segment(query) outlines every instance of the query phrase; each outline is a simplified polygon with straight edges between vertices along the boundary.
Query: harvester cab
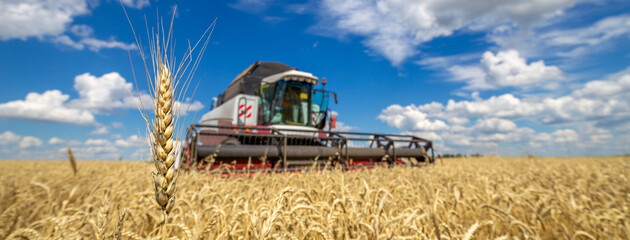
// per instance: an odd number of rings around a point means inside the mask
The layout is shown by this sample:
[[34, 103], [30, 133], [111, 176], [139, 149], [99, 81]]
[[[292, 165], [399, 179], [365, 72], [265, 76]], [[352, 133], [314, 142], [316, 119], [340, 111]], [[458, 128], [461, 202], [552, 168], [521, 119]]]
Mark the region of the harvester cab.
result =
[[[390, 166], [398, 164], [407, 165], [419, 165], [433, 162], [433, 150], [431, 141], [413, 136], [403, 135], [339, 132], [331, 131], [331, 127], [335, 125], [335, 117], [330, 114], [329, 105], [331, 98], [337, 103], [337, 94], [318, 87], [319, 79], [312, 74], [275, 62], [258, 62], [251, 65], [237, 76], [223, 93], [218, 96], [213, 103], [211, 111], [203, 115], [199, 124], [192, 124], [188, 129], [182, 155], [184, 168], [210, 169], [230, 173], [265, 171], [288, 171], [336, 166], [346, 169], [372, 167], [381, 164]], [[327, 81], [322, 78], [322, 86]]]
[[[310, 73], [297, 70], [280, 63], [266, 63], [256, 62], [239, 75], [230, 85], [226, 91], [217, 98], [212, 110], [201, 118], [201, 124], [208, 124], [243, 126], [268, 126], [275, 129], [281, 129], [286, 128], [290, 129], [319, 130], [323, 129], [326, 123], [329, 100], [332, 94], [336, 100], [336, 93], [314, 88], [318, 85], [318, 78]], [[263, 71], [267, 74], [258, 73]]]

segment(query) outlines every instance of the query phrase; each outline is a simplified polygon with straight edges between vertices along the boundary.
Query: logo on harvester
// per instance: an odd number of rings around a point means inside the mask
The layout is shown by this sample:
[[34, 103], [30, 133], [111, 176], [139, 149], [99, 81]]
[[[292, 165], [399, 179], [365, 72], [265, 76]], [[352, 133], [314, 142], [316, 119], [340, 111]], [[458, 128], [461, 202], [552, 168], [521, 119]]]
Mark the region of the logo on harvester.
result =
[[250, 105], [245, 108], [245, 104], [241, 104], [240, 106], [239, 104], [239, 113], [238, 117], [240, 118], [244, 116], [246, 113], [246, 117], [244, 118], [250, 118], [252, 114], [251, 111], [252, 106]]

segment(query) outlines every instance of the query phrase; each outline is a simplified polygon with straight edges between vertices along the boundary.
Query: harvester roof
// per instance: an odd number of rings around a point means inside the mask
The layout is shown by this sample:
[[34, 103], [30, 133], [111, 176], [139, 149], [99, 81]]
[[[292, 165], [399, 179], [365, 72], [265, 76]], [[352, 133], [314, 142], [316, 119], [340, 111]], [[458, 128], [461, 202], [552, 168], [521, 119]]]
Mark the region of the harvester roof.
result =
[[225, 102], [239, 94], [258, 95], [262, 80], [267, 77], [273, 75], [291, 70], [295, 70], [295, 68], [286, 65], [278, 62], [264, 62], [256, 61], [241, 73], [233, 80], [224, 93], [220, 95], [219, 104]]

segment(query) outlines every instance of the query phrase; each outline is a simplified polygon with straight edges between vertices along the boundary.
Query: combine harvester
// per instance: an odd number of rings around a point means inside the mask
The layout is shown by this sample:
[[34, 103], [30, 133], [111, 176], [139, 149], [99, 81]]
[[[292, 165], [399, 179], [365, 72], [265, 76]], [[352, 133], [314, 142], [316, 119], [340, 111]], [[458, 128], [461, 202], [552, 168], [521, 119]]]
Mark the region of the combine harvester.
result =
[[[202, 116], [199, 124], [192, 124], [187, 130], [186, 138], [181, 152], [182, 164], [185, 169], [198, 169], [215, 170], [224, 173], [241, 173], [281, 171], [298, 171], [306, 169], [321, 169], [329, 167], [342, 168], [346, 170], [382, 165], [386, 166], [403, 165], [417, 166], [434, 161], [434, 153], [431, 141], [413, 136], [405, 135], [345, 132], [330, 131], [336, 126], [336, 116], [332, 116], [328, 105], [332, 97], [337, 104], [337, 93], [315, 88], [320, 80], [312, 74], [293, 68], [281, 63], [258, 61], [247, 68], [232, 81], [225, 92], [215, 99], [211, 111]], [[325, 77], [321, 85], [327, 84]]]

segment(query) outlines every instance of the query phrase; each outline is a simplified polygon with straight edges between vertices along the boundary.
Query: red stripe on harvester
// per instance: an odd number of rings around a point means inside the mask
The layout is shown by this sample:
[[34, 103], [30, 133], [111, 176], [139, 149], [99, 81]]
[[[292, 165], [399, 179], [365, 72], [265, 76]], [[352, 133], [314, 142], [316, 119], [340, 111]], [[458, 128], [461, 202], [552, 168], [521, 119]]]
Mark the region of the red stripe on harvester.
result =
[[246, 110], [247, 111], [251, 110], [252, 106], [251, 105], [247, 107]]
[[246, 117], [246, 118], [250, 118], [252, 114], [253, 113], [249, 113]]
[[243, 104], [239, 106], [239, 110], [243, 108], [245, 106]]

